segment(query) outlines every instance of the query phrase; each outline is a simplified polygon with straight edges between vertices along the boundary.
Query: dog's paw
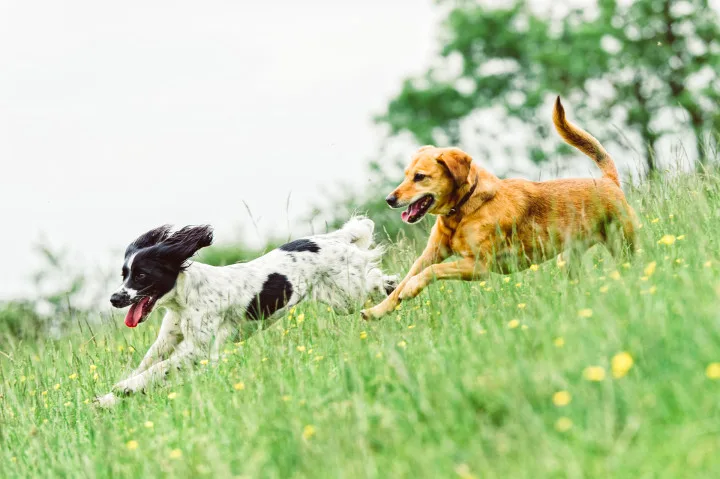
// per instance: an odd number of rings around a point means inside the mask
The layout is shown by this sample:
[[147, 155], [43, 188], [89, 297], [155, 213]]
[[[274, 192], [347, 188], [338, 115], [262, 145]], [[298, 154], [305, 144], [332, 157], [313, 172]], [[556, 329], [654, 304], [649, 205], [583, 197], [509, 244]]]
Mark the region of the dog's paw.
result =
[[116, 383], [112, 388], [113, 393], [121, 395], [129, 395], [138, 392], [143, 391], [144, 383], [132, 376], [132, 378]]
[[376, 306], [371, 308], [363, 309], [360, 313], [362, 318], [367, 321], [374, 320], [378, 319], [384, 315], [383, 309], [380, 304]]
[[401, 278], [397, 275], [386, 275], [382, 277], [385, 291], [388, 296], [393, 293], [399, 284]]
[[102, 396], [98, 396], [94, 399], [93, 404], [97, 407], [101, 408], [106, 409], [110, 408], [116, 405], [120, 400], [115, 394], [111, 392]]

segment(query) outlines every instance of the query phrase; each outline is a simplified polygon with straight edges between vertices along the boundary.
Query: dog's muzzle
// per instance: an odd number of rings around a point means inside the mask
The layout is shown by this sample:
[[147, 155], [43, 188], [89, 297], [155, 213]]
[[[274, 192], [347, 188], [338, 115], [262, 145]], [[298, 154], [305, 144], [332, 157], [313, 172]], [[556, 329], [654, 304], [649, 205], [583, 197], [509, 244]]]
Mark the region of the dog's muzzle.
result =
[[129, 295], [126, 291], [122, 290], [114, 293], [110, 298], [110, 301], [113, 307], [118, 308], [122, 308], [131, 305], [131, 299]]

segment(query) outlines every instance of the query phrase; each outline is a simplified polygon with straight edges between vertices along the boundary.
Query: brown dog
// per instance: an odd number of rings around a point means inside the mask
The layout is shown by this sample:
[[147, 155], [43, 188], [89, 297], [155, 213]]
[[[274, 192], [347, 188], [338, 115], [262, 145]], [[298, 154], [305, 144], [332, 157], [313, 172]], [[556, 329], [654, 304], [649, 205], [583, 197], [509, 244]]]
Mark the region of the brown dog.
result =
[[[405, 180], [385, 199], [392, 208], [409, 207], [401, 215], [406, 223], [416, 223], [428, 213], [437, 215], [427, 246], [395, 291], [380, 304], [361, 313], [365, 319], [379, 318], [391, 311], [404, 299], [412, 298], [435, 279], [473, 280], [485, 277], [489, 272], [508, 273], [549, 259], [566, 250], [573, 251], [589, 247], [596, 243], [604, 243], [615, 255], [633, 243], [635, 215], [625, 198], [614, 162], [596, 138], [566, 120], [559, 96], [554, 106], [553, 119], [556, 129], [565, 141], [595, 160], [604, 175], [601, 179], [568, 179], [534, 182], [522, 179], [501, 180], [476, 164], [461, 149], [426, 146], [419, 149], [405, 172]], [[459, 260], [446, 263], [441, 262], [452, 255], [460, 256]]]

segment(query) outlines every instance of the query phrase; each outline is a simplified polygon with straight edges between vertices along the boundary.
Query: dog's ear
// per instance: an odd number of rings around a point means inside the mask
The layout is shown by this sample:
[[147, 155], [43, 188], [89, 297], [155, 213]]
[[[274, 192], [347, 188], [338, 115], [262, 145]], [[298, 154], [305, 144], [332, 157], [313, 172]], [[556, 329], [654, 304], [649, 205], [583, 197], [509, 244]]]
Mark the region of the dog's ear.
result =
[[187, 226], [172, 234], [158, 246], [159, 253], [172, 263], [183, 269], [187, 260], [191, 258], [197, 251], [204, 247], [211, 246], [213, 239], [213, 231], [211, 226], [207, 225], [199, 226]]
[[170, 225], [163, 225], [147, 232], [140, 236], [127, 247], [125, 253], [126, 258], [131, 254], [141, 249], [156, 245], [168, 238], [170, 233], [171, 227]]
[[454, 180], [456, 186], [461, 186], [464, 184], [468, 183], [468, 177], [470, 170], [470, 166], [472, 158], [462, 150], [456, 148], [452, 148], [443, 152], [436, 160], [447, 169]]

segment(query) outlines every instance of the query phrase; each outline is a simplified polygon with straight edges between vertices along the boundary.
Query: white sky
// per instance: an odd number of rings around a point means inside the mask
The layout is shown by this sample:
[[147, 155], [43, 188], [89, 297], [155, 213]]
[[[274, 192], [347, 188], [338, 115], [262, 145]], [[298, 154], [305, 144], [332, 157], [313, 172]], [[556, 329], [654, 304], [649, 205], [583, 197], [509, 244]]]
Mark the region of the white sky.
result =
[[[242, 203], [247, 202], [263, 231], [286, 235], [323, 190], [339, 182], [361, 185], [365, 181], [367, 160], [376, 153], [381, 133], [370, 120], [399, 89], [404, 76], [423, 71], [433, 57], [439, 13], [429, 0], [367, 0], [360, 2], [322, 1], [129, 1], [121, 2], [0, 0], [0, 216], [3, 226], [0, 236], [0, 299], [27, 291], [28, 277], [39, 261], [31, 247], [43, 237], [56, 247], [67, 247], [78, 265], [105, 270], [120, 267], [119, 251], [140, 233], [161, 224], [213, 223], [218, 241], [259, 242]], [[291, 193], [289, 216], [285, 205]]]

